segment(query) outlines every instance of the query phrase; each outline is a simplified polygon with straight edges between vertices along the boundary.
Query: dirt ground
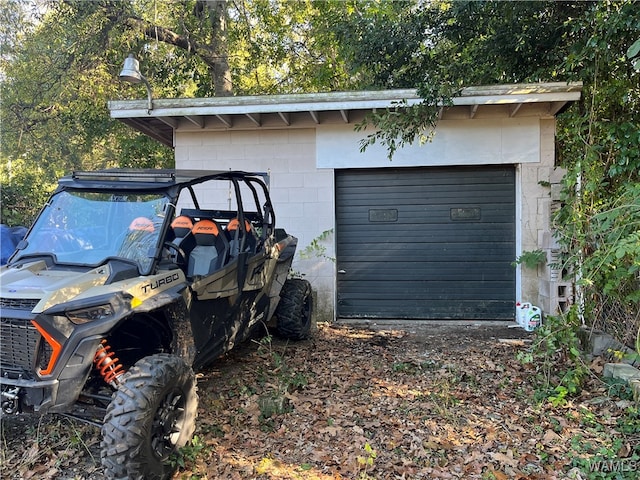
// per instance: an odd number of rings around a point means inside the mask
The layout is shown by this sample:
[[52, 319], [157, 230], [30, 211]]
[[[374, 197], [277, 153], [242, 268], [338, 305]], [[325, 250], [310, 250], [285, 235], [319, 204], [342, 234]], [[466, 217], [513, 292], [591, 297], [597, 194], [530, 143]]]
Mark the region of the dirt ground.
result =
[[[515, 356], [530, 349], [534, 336], [512, 324], [444, 322], [404, 323], [378, 323], [321, 325], [309, 340], [292, 344], [276, 339], [249, 342], [237, 348], [199, 375], [199, 414], [195, 440], [174, 460], [178, 468], [173, 479], [430, 479], [434, 478], [535, 479], [637, 478], [640, 465], [640, 414], [623, 387], [606, 384], [594, 373], [579, 395], [560, 405], [535, 396], [541, 372], [533, 365], [520, 363]], [[3, 418], [0, 478], [77, 479], [101, 478], [98, 429], [60, 416], [46, 416], [42, 418], [8, 417]], [[617, 477], [600, 475], [613, 464], [620, 469]], [[592, 366], [596, 373], [603, 360], [593, 359]]]

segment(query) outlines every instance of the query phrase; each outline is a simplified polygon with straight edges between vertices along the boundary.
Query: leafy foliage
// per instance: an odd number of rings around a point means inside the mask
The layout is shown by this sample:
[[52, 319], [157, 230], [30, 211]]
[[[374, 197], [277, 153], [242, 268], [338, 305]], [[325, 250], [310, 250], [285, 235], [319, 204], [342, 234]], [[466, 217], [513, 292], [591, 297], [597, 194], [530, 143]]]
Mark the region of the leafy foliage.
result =
[[614, 295], [632, 304], [638, 303], [640, 299], [638, 276], [640, 269], [640, 184], [627, 184], [621, 188], [620, 195], [611, 199], [604, 199], [598, 210], [591, 215], [590, 227], [584, 240], [585, 246], [591, 246], [591, 252], [583, 258], [583, 271], [588, 272], [588, 276], [580, 280], [587, 288], [596, 285], [601, 288], [604, 295]]
[[300, 257], [304, 259], [317, 258], [329, 260], [335, 263], [335, 258], [328, 256], [326, 252], [327, 250], [326, 244], [333, 240], [334, 229], [329, 229], [324, 231], [317, 237], [312, 240], [310, 244], [305, 247], [300, 253]]
[[[370, 124], [375, 126], [377, 130], [367, 135], [360, 143], [360, 152], [365, 151], [367, 147], [379, 141], [387, 147], [388, 157], [390, 161], [397, 149], [405, 145], [411, 145], [417, 139], [421, 145], [431, 140], [433, 137], [441, 109], [452, 104], [452, 93], [448, 85], [442, 84], [434, 88], [429, 94], [429, 98], [425, 98], [420, 104], [410, 107], [405, 99], [388, 108], [368, 114], [362, 122], [356, 125], [356, 131], [364, 131]], [[421, 95], [425, 96], [424, 88]]]
[[539, 264], [544, 264], [547, 260], [547, 256], [546, 251], [539, 249], [532, 251], [526, 251], [521, 254], [512, 264], [513, 266], [522, 265], [526, 266], [528, 268], [537, 268]]
[[355, 87], [369, 89], [392, 88], [413, 88], [422, 75], [421, 70], [420, 57], [429, 47], [424, 35], [434, 26], [433, 18], [429, 9], [424, 9], [420, 1], [412, 0], [385, 2], [368, 0], [362, 1], [351, 0], [343, 1], [330, 0], [314, 2], [318, 9], [319, 13], [314, 20], [314, 26], [326, 34], [322, 35], [334, 44], [340, 58], [351, 77], [357, 80]]
[[235, 92], [239, 94], [252, 94], [305, 93], [353, 88], [353, 82], [346, 70], [330, 26], [319, 19], [325, 9], [345, 11], [346, 6], [334, 1], [322, 2], [296, 2], [261, 0], [236, 2], [230, 16], [233, 21], [230, 26], [229, 42], [233, 49], [230, 58]]
[[[1, 203], [0, 207], [2, 222], [12, 226], [30, 224], [35, 218], [39, 210], [55, 186], [47, 177], [44, 170], [38, 166], [33, 167], [22, 159], [4, 162], [0, 165]], [[32, 187], [38, 185], [37, 190]], [[27, 196], [24, 192], [30, 192]]]
[[[518, 356], [523, 363], [531, 365], [535, 369], [537, 382], [536, 395], [541, 400], [548, 400], [555, 406], [564, 406], [569, 399], [576, 396], [580, 393], [589, 369], [583, 358], [581, 342], [578, 333], [580, 322], [575, 304], [566, 314], [558, 316], [547, 316], [542, 326], [537, 329], [535, 342], [528, 352], [520, 352]], [[558, 368], [561, 364], [565, 369]]]
[[[557, 231], [561, 232], [560, 240], [569, 253], [568, 264], [580, 274], [585, 299], [584, 314], [588, 322], [617, 336], [619, 340], [631, 345], [640, 324], [636, 314], [640, 300], [638, 278], [640, 255], [637, 232], [640, 216], [638, 207], [640, 154], [640, 75], [626, 56], [640, 34], [640, 23], [637, 18], [637, 5], [625, 1], [595, 3], [584, 13], [584, 22], [589, 28], [573, 25], [569, 37], [572, 41], [564, 66], [571, 78], [584, 81], [584, 101], [575, 109], [559, 118], [560, 163], [566, 168], [564, 205], [555, 221]], [[627, 332], [617, 330], [619, 324], [626, 324]]]
[[627, 51], [627, 57], [631, 60], [634, 67], [636, 71], [640, 71], [640, 39], [639, 39], [631, 45]]

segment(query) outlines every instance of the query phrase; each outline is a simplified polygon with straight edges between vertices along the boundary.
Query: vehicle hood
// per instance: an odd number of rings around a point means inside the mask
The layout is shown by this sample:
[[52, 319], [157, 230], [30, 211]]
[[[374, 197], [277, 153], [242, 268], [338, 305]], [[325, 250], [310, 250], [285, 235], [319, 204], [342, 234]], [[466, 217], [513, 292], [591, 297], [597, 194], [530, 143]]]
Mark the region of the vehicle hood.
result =
[[84, 272], [65, 269], [53, 269], [47, 266], [46, 261], [35, 261], [14, 266], [5, 266], [0, 269], [0, 296], [4, 299], [38, 300], [38, 302], [32, 313], [39, 313], [54, 305], [95, 295], [95, 287], [103, 286], [109, 278], [110, 268], [106, 265]]

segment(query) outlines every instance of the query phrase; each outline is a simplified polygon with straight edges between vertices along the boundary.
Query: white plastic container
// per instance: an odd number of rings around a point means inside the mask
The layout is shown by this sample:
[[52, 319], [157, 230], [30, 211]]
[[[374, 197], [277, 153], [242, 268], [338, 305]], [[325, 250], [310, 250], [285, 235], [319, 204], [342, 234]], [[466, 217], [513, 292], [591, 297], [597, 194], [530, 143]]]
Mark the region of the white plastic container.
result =
[[526, 331], [532, 331], [542, 325], [542, 312], [540, 308], [535, 306], [531, 306], [529, 310], [526, 313], [525, 318], [525, 322], [524, 327]]
[[540, 308], [528, 303], [516, 302], [516, 322], [527, 331], [532, 331], [542, 325], [542, 312]]
[[516, 305], [516, 312], [515, 319], [519, 326], [520, 326], [524, 328], [524, 324], [526, 315], [526, 311], [531, 307], [531, 304], [527, 303], [517, 302]]

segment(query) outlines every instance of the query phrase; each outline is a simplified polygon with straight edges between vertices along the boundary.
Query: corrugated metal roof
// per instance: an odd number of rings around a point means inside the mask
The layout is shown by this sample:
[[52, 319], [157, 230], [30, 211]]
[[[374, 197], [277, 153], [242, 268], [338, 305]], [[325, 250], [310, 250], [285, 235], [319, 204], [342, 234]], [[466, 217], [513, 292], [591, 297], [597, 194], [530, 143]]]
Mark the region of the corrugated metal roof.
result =
[[[340, 92], [278, 95], [167, 99], [153, 99], [153, 108], [148, 110], [148, 100], [112, 100], [108, 105], [112, 117], [169, 146], [174, 146], [174, 134], [177, 129], [213, 129], [217, 130], [275, 128], [318, 125], [327, 122], [356, 123], [368, 111], [392, 107], [394, 103], [405, 101], [411, 106], [422, 101], [414, 89], [396, 90]], [[579, 100], [582, 89], [582, 83], [545, 83], [481, 86], [464, 88], [459, 96], [453, 98], [453, 106], [442, 110], [465, 109], [470, 118], [475, 118], [480, 108], [491, 106], [502, 106], [511, 118], [522, 114], [521, 106], [544, 103], [547, 107], [546, 113], [551, 116], [557, 114], [569, 103]]]

